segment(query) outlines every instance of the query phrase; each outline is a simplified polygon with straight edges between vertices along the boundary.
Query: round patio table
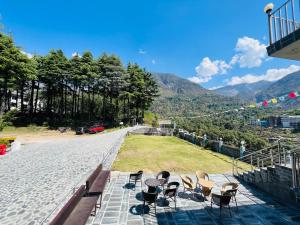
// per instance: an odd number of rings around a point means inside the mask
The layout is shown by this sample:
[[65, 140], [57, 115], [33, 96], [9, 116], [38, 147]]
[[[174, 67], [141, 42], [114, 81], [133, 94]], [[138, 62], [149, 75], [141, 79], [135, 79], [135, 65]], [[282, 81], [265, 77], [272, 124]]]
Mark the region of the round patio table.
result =
[[145, 183], [148, 187], [148, 192], [151, 193], [155, 192], [157, 187], [161, 184], [160, 180], [153, 178], [149, 178], [145, 180]]

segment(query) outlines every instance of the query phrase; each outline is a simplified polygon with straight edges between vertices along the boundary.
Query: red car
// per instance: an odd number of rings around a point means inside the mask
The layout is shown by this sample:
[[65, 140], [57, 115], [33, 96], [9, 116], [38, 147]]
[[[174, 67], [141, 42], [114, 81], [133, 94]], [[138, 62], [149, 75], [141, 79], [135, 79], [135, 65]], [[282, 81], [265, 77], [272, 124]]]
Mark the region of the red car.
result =
[[93, 126], [88, 129], [88, 130], [90, 134], [95, 134], [96, 133], [103, 132], [105, 130], [104, 126], [98, 125], [94, 126]]

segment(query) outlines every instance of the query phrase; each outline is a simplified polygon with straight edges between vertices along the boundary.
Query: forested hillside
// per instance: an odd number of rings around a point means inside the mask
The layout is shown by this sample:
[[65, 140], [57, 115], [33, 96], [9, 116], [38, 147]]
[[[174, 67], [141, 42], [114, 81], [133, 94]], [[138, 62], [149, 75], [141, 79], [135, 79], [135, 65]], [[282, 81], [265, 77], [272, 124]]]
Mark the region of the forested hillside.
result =
[[[270, 85], [267, 89], [256, 95], [257, 102], [261, 101], [275, 97], [277, 97], [288, 94], [292, 91], [296, 91], [300, 92], [300, 71], [294, 73], [292, 73], [277, 81]], [[299, 105], [299, 102], [295, 101], [292, 102], [296, 103]]]
[[29, 58], [26, 54], [22, 53], [20, 48], [16, 47], [12, 38], [4, 34], [0, 34], [0, 116], [4, 113], [14, 111], [14, 122], [25, 124], [33, 123], [40, 124], [71, 124], [75, 121], [90, 121], [107, 122], [113, 124], [122, 121], [127, 122], [133, 119], [141, 120], [145, 112], [151, 105], [158, 92], [157, 84], [150, 73], [141, 68], [136, 64], [130, 64], [124, 67], [118, 56], [103, 54], [98, 58], [94, 58], [91, 52], [84, 52], [82, 56], [78, 54], [71, 58], [67, 58], [64, 54], [62, 50], [52, 50], [45, 56], [36, 56]]
[[243, 100], [248, 101], [256, 101], [256, 95], [261, 92], [265, 91], [273, 82], [265, 81], [261, 81], [257, 82], [248, 84], [242, 84], [226, 86], [215, 90], [214, 91], [219, 94], [226, 96], [235, 97], [237, 97]]
[[153, 73], [154, 76], [159, 86], [160, 93], [160, 97], [155, 100], [151, 108], [151, 111], [160, 115], [163, 117], [178, 116], [194, 116], [201, 115], [208, 112], [226, 109], [236, 107], [242, 102], [236, 98], [222, 96], [204, 88], [194, 83], [182, 78], [172, 74], [162, 73]]

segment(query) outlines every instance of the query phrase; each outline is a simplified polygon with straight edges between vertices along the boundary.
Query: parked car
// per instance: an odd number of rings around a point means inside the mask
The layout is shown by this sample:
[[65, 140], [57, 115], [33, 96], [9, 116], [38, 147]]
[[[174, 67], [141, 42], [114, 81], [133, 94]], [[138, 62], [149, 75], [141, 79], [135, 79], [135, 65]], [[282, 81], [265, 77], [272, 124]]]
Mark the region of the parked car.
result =
[[76, 127], [75, 133], [76, 131], [76, 135], [81, 135], [82, 134], [89, 133], [89, 128], [87, 127], [78, 127], [77, 129]]
[[98, 132], [103, 132], [105, 130], [104, 126], [100, 125], [96, 125], [89, 128], [89, 133], [91, 134], [100, 133]]

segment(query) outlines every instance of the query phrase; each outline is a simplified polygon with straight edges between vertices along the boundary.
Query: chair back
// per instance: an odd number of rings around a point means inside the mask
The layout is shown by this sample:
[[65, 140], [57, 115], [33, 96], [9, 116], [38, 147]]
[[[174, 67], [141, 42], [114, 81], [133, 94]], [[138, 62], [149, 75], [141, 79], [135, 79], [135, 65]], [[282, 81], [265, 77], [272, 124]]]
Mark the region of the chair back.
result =
[[237, 189], [238, 188], [238, 184], [237, 183], [229, 182], [230, 183], [226, 183], [222, 185], [222, 188], [225, 192], [228, 188], [228, 190], [234, 189]]
[[199, 182], [200, 178], [202, 179], [206, 179], [209, 180], [209, 177], [207, 173], [200, 171], [196, 171], [196, 176]]
[[160, 177], [166, 180], [166, 184], [168, 181], [170, 176], [170, 172], [166, 171], [162, 171], [157, 174], [156, 179], [159, 179]]
[[181, 175], [180, 177], [181, 177], [184, 187], [192, 189], [193, 187], [192, 183], [192, 179], [189, 177], [185, 175]]
[[235, 197], [237, 192], [237, 189], [228, 189], [230, 190], [226, 190], [223, 194], [224, 195], [229, 195]]
[[221, 195], [213, 193], [212, 194], [211, 199], [213, 203], [219, 206], [228, 206], [230, 203], [231, 199], [231, 195]]
[[143, 199], [145, 202], [150, 203], [154, 203], [156, 201], [158, 194], [157, 192], [151, 193], [147, 193], [149, 192], [142, 191]]
[[167, 188], [177, 188], [178, 189], [180, 185], [179, 182], [170, 182], [169, 184], [168, 182]]
[[177, 188], [168, 188], [164, 191], [164, 195], [170, 197], [174, 197], [175, 196], [177, 192]]
[[180, 185], [179, 182], [170, 182], [169, 184], [168, 182], [167, 188], [164, 193], [164, 195], [168, 196], [169, 197], [174, 197], [177, 193], [178, 189]]
[[233, 196], [229, 195], [222, 195], [221, 198], [221, 203], [223, 207], [224, 205], [227, 206], [230, 204], [231, 198]]
[[130, 174], [130, 179], [139, 180], [141, 180], [142, 179], [143, 171], [139, 171], [136, 173]]

